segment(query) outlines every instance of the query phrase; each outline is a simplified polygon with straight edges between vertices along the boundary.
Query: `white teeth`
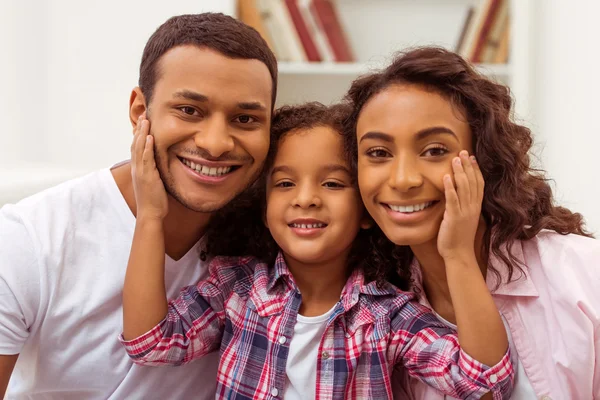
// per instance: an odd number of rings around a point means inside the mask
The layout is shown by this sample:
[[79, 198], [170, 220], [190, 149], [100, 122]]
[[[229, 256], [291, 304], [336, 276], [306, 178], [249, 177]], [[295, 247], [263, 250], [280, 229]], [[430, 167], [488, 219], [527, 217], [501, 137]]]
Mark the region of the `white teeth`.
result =
[[182, 159], [183, 163], [200, 174], [208, 176], [220, 176], [228, 173], [231, 171], [231, 167], [209, 167], [194, 163], [194, 162], [186, 159]]
[[430, 206], [434, 203], [432, 202], [428, 202], [419, 204], [414, 205], [402, 206], [389, 205], [390, 209], [396, 212], [409, 213], [421, 211]]
[[310, 224], [296, 224], [294, 223], [290, 225], [294, 228], [307, 229], [311, 229], [322, 228], [326, 225], [322, 223]]

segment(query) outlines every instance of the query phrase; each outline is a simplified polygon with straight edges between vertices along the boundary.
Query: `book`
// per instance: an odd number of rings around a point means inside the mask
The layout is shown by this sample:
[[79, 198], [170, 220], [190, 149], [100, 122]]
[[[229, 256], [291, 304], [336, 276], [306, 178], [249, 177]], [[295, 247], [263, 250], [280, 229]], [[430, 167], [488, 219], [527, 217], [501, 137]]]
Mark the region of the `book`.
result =
[[473, 54], [479, 38], [480, 37], [481, 29], [485, 20], [490, 5], [493, 0], [479, 0], [477, 4], [474, 8], [473, 14], [469, 20], [469, 24], [466, 29], [460, 48], [458, 49], [458, 53], [467, 59], [472, 61]]
[[504, 30], [501, 37], [499, 45], [494, 58], [492, 62], [495, 63], [502, 63], [504, 64], [509, 62], [509, 55], [510, 33], [510, 24], [506, 23]]
[[315, 19], [321, 28], [325, 33], [329, 44], [333, 52], [335, 61], [338, 62], [350, 62], [354, 61], [354, 58], [344, 31], [336, 12], [334, 5], [331, 0], [312, 0], [310, 7], [310, 9]]
[[293, 22], [303, 47], [308, 61], [313, 62], [317, 62], [321, 61], [321, 57], [300, 9], [297, 0], [284, 0], [290, 16]]
[[481, 22], [481, 25], [476, 43], [469, 58], [473, 62], [477, 63], [482, 62], [482, 56], [493, 25], [497, 18], [500, 7], [504, 0], [490, 0], [484, 16]]
[[274, 51], [274, 46], [271, 38], [263, 22], [259, 8], [257, 4], [257, 0], [238, 0], [237, 7], [237, 11], [238, 19], [256, 30], [263, 38], [267, 43], [272, 51]]
[[297, 4], [304, 21], [319, 53], [321, 60], [325, 62], [332, 62], [335, 60], [333, 52], [329, 44], [325, 33], [321, 28], [315, 19], [310, 9], [313, 0], [297, 0]]
[[455, 52], [460, 53], [462, 48], [465, 46], [465, 42], [467, 34], [469, 27], [472, 23], [475, 12], [475, 7], [471, 6], [468, 10], [467, 13], [459, 38], [455, 47]]
[[493, 22], [485, 40], [484, 48], [480, 56], [476, 61], [484, 63], [493, 63], [497, 52], [498, 52], [501, 40], [506, 27], [509, 23], [509, 2], [506, 0], [500, 0], [500, 4]]

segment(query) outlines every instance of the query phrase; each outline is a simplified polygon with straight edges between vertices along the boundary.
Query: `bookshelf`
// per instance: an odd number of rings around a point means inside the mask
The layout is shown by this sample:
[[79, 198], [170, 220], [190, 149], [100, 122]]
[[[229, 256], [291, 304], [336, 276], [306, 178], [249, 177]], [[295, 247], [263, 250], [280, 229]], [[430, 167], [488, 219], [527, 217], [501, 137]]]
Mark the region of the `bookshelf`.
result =
[[[482, 0], [334, 0], [336, 11], [351, 47], [356, 61], [349, 63], [321, 62], [279, 62], [279, 87], [277, 105], [298, 103], [315, 100], [328, 104], [339, 100], [354, 79], [363, 74], [386, 65], [395, 51], [422, 45], [436, 45], [454, 49], [458, 41], [470, 6], [475, 5]], [[508, 0], [510, 19], [510, 33], [509, 62], [505, 64], [476, 64], [477, 69], [493, 79], [509, 86], [516, 101], [516, 115], [523, 117], [529, 116], [531, 69], [530, 55], [532, 0]]]

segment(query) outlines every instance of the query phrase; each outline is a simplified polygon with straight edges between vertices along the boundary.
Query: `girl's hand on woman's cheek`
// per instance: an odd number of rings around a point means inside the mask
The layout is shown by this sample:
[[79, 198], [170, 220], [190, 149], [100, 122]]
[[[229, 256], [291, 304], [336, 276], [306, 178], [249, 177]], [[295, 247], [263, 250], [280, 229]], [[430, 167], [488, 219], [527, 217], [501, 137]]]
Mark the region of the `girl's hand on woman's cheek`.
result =
[[452, 162], [454, 181], [450, 175], [444, 175], [444, 181], [446, 208], [443, 220], [441, 224], [437, 242], [439, 254], [445, 259], [466, 258], [475, 256], [475, 238], [481, 215], [481, 211], [484, 189], [484, 183], [483, 176], [474, 157], [469, 155], [464, 149]]

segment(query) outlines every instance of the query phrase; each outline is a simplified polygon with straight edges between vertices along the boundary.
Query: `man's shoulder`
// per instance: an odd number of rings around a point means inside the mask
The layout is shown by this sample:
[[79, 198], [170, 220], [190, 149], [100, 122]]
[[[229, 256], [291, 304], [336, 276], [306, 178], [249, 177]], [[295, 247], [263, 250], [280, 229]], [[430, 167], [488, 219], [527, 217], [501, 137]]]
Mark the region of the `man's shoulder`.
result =
[[109, 169], [104, 169], [93, 172], [81, 177], [64, 182], [23, 199], [15, 204], [8, 204], [0, 209], [0, 217], [17, 216], [24, 224], [39, 227], [42, 221], [59, 219], [83, 211], [89, 212], [101, 203], [106, 200], [108, 194], [106, 189], [109, 188], [111, 176]]

